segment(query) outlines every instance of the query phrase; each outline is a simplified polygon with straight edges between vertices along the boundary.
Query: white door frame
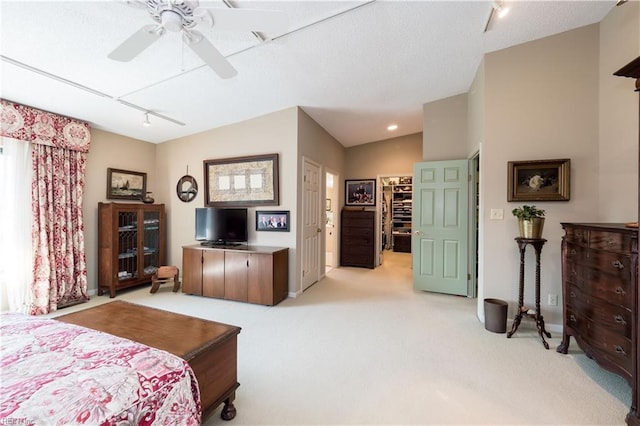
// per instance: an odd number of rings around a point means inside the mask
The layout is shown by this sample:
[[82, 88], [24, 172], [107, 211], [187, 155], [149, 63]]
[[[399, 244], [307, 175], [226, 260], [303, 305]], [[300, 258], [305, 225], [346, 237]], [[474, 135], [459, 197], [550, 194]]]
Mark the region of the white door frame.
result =
[[[340, 266], [339, 261], [338, 244], [339, 232], [340, 206], [339, 202], [340, 198], [340, 177], [339, 173], [327, 167], [323, 167], [323, 174], [324, 178], [321, 192], [325, 194], [324, 199], [331, 199], [331, 210], [333, 213], [333, 222], [334, 224], [333, 233], [335, 237], [332, 240], [333, 243], [330, 251], [333, 253], [333, 259], [331, 259], [331, 266], [336, 267]], [[329, 198], [326, 183], [328, 174], [334, 175], [334, 191], [332, 191], [333, 196]], [[325, 245], [325, 259], [323, 264], [327, 264], [326, 254], [328, 250], [327, 243], [328, 239], [326, 225], [326, 209], [325, 207], [323, 216], [325, 225], [323, 229], [325, 233], [324, 237]], [[321, 269], [321, 276], [324, 276], [324, 269]]]
[[468, 272], [470, 276], [468, 282], [467, 297], [473, 298], [477, 298], [478, 254], [478, 243], [477, 239], [479, 232], [479, 171], [477, 173], [474, 166], [477, 165], [479, 169], [480, 152], [476, 151], [469, 159], [469, 173], [470, 177], [469, 182], [469, 217], [468, 221], [469, 225], [468, 232]]

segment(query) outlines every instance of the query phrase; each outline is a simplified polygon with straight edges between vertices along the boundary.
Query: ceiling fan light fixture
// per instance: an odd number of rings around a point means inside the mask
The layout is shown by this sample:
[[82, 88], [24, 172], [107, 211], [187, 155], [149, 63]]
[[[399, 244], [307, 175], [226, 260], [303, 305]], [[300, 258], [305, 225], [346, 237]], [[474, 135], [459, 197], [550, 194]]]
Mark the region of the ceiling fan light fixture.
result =
[[179, 32], [182, 28], [182, 17], [178, 13], [171, 10], [164, 10], [161, 15], [161, 23], [163, 27], [172, 32]]
[[144, 119], [143, 123], [142, 123], [144, 127], [149, 127], [151, 126], [151, 122], [150, 124], [148, 113], [145, 112], [144, 115]]

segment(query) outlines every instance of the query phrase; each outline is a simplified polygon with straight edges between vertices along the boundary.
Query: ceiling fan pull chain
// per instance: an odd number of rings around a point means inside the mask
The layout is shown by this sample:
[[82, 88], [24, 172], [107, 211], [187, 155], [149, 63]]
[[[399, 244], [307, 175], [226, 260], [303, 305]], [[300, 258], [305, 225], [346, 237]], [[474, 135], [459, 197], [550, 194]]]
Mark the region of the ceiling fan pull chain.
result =
[[184, 41], [180, 44], [181, 46], [181, 63], [180, 70], [181, 72], [185, 72], [184, 55], [185, 44]]

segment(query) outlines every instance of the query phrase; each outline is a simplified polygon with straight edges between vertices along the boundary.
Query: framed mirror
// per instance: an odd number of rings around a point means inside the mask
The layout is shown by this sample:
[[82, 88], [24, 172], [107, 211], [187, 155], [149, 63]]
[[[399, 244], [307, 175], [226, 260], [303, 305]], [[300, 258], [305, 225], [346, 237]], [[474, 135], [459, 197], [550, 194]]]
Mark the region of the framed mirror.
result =
[[192, 176], [187, 174], [180, 178], [177, 184], [176, 191], [178, 197], [181, 201], [186, 202], [191, 202], [196, 196], [198, 192], [198, 187], [196, 179]]

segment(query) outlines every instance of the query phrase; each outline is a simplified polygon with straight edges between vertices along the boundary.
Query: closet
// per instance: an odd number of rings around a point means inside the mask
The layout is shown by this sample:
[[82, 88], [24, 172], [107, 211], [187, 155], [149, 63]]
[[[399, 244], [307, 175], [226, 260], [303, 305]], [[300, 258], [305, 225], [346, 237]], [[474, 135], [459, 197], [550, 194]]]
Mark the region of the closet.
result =
[[398, 252], [411, 253], [412, 213], [412, 176], [399, 176], [385, 177], [381, 178], [382, 188], [382, 249], [391, 250]]

